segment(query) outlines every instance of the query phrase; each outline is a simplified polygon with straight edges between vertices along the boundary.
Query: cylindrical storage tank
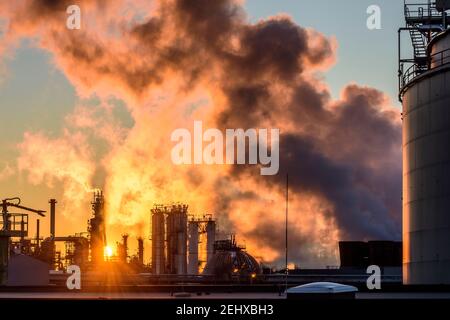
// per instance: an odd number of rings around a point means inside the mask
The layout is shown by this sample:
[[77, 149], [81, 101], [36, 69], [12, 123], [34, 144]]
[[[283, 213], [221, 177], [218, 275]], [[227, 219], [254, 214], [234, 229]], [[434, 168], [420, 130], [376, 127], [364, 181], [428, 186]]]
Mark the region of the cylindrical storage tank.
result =
[[182, 275], [187, 273], [187, 240], [186, 233], [181, 232], [177, 234], [178, 243], [177, 244], [177, 248], [176, 261], [177, 265], [176, 272], [177, 274]]
[[194, 275], [198, 274], [199, 268], [198, 254], [199, 234], [199, 225], [198, 221], [193, 220], [188, 222], [188, 250], [189, 248], [188, 255], [188, 274]]
[[214, 255], [214, 246], [216, 238], [216, 222], [213, 220], [209, 220], [206, 225], [206, 239], [207, 237], [206, 244], [206, 258], [207, 264]]
[[168, 273], [181, 275], [187, 273], [187, 205], [173, 205], [167, 215], [167, 265]]
[[165, 229], [164, 220], [164, 212], [158, 208], [152, 209], [152, 274], [165, 274], [165, 263], [164, 246], [165, 236], [164, 227]]
[[430, 46], [431, 64], [431, 68], [435, 68], [450, 63], [450, 50], [448, 50], [450, 47], [450, 39], [447, 32], [443, 32], [437, 36], [431, 41]]
[[187, 244], [188, 240], [187, 231], [187, 205], [179, 205], [179, 223], [178, 240], [177, 251], [178, 257], [178, 261], [177, 274], [187, 274]]
[[[403, 280], [404, 284], [450, 284], [450, 216], [450, 64], [444, 65], [436, 65], [432, 63], [432, 68], [414, 79], [402, 90], [403, 102]], [[450, 36], [447, 32], [434, 39], [431, 43], [431, 54], [450, 48]]]

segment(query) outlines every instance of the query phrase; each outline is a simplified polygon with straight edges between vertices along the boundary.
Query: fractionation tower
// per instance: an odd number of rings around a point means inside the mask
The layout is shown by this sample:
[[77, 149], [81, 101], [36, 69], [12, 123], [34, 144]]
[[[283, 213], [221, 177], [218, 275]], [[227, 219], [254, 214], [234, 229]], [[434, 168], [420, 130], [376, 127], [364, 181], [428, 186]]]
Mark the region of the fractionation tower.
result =
[[201, 234], [206, 233], [207, 245], [207, 257], [211, 257], [214, 251], [214, 247], [216, 223], [211, 216], [205, 216], [202, 218], [188, 218], [188, 206], [183, 204], [177, 204], [168, 206], [160, 205], [155, 205], [151, 211], [152, 231], [151, 242], [152, 240], [152, 274], [178, 274], [182, 275], [189, 274], [194, 275], [199, 273], [199, 239]]
[[[212, 217], [212, 215], [205, 215], [199, 218], [191, 216], [188, 222], [188, 274], [198, 274], [201, 265], [206, 265], [209, 260], [211, 259], [215, 252], [214, 246], [216, 239], [216, 221]], [[200, 251], [199, 245], [200, 243], [200, 235], [202, 238], [206, 238], [206, 243], [204, 255], [205, 259], [204, 261], [200, 261], [199, 257]]]
[[152, 274], [165, 274], [165, 216], [166, 208], [160, 205], [156, 205], [151, 211], [152, 215], [152, 231], [151, 235], [152, 247]]
[[[438, 0], [420, 4], [405, 1], [404, 7], [406, 26], [399, 29], [399, 97], [403, 104], [403, 255], [403, 284], [450, 284], [450, 216], [449, 212], [450, 202], [450, 33], [448, 27], [450, 20], [447, 14], [450, 4], [450, 0]], [[413, 57], [403, 58], [401, 43], [402, 31], [410, 34], [413, 50]]]
[[190, 219], [188, 223], [188, 271], [187, 269], [188, 274], [197, 274], [199, 269], [199, 226], [200, 222], [194, 219]]
[[91, 203], [93, 216], [89, 221], [89, 226], [88, 228], [90, 244], [90, 249], [91, 261], [94, 266], [100, 263], [104, 262], [104, 251], [107, 244], [106, 241], [106, 230], [105, 226], [104, 205], [104, 199], [102, 191], [99, 190], [94, 192], [94, 197]]
[[167, 243], [167, 271], [171, 274], [187, 274], [187, 213], [188, 205], [172, 205], [167, 213], [166, 219]]

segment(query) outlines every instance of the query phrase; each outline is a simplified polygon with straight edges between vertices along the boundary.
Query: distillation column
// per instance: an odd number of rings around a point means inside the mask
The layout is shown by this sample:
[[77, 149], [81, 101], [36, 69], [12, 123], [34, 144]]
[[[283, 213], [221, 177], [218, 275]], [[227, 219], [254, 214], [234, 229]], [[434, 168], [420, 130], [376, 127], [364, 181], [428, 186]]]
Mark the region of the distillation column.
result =
[[165, 240], [165, 227], [164, 212], [161, 207], [158, 206], [151, 210], [152, 214], [152, 239], [151, 237], [152, 245], [152, 274], [165, 274], [165, 248], [164, 244]]
[[199, 270], [198, 252], [199, 238], [199, 225], [198, 221], [192, 220], [188, 222], [188, 237], [189, 235], [188, 244], [189, 249], [188, 256], [188, 274], [193, 275], [197, 275]]
[[216, 223], [214, 220], [210, 219], [207, 221], [206, 228], [206, 238], [207, 245], [206, 243], [207, 248], [206, 257], [206, 262], [208, 263], [210, 259], [210, 258], [214, 256], [214, 247], [216, 235]]

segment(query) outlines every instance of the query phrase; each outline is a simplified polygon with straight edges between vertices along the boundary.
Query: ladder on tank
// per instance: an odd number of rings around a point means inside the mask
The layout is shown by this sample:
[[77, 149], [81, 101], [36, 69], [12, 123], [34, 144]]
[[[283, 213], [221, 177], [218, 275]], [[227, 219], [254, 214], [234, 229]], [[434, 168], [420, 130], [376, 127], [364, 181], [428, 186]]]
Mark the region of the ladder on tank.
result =
[[[433, 38], [438, 34], [447, 29], [450, 22], [450, 18], [445, 11], [450, 10], [450, 0], [424, 0], [423, 3], [417, 3], [417, 1], [410, 1], [404, 0], [404, 13], [406, 25], [399, 29], [398, 35], [399, 55], [399, 99], [402, 100], [402, 91], [412, 80], [421, 74], [429, 70], [431, 65], [431, 59], [428, 50], [428, 45]], [[412, 57], [406, 59], [402, 58], [401, 49], [401, 31], [408, 31], [411, 40], [412, 50]]]
[[414, 60], [416, 63], [418, 68], [418, 72], [422, 72], [427, 70], [428, 68], [428, 63], [427, 44], [424, 36], [422, 32], [421, 32], [417, 29], [410, 29], [409, 31], [411, 37], [414, 55]]

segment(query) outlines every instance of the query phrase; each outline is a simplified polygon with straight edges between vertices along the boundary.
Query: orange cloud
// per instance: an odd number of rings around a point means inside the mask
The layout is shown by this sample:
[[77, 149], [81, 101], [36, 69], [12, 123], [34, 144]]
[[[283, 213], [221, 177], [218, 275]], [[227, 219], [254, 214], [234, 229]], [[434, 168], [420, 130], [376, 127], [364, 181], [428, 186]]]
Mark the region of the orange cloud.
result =
[[[61, 180], [65, 197], [76, 200], [90, 188], [96, 170], [103, 169], [109, 229], [115, 239], [123, 230], [139, 236], [148, 233], [149, 210], [154, 203], [178, 201], [188, 203], [193, 214], [215, 213], [223, 229], [237, 233], [252, 252], [266, 262], [277, 261], [283, 249], [283, 198], [285, 173], [291, 176], [291, 239], [299, 248], [292, 252], [292, 260], [327, 265], [336, 263], [336, 243], [338, 239], [386, 237], [396, 237], [399, 233], [400, 199], [397, 189], [401, 176], [397, 160], [401, 136], [400, 125], [384, 94], [373, 89], [349, 85], [338, 102], [332, 100], [327, 86], [316, 74], [329, 68], [335, 61], [336, 40], [328, 38], [316, 31], [300, 27], [287, 16], [276, 16], [250, 24], [239, 1], [223, 0], [185, 0], [155, 1], [148, 5], [126, 1], [87, 0], [80, 2], [85, 17], [82, 30], [71, 31], [65, 28], [63, 7], [68, 1], [47, 1], [27, 0], [5, 5], [9, 39], [31, 37], [37, 39], [40, 47], [51, 52], [55, 63], [73, 84], [81, 98], [96, 95], [103, 101], [113, 96], [124, 101], [134, 122], [132, 128], [126, 128], [108, 112], [99, 114], [85, 106], [79, 106], [66, 119], [67, 128], [59, 138], [48, 138], [42, 133], [26, 133], [20, 147], [19, 168], [27, 173], [31, 182], [51, 184]], [[170, 134], [176, 128], [192, 126], [193, 120], [203, 120], [205, 125], [220, 128], [281, 128], [281, 168], [279, 176], [264, 179], [258, 175], [258, 168], [239, 166], [174, 166], [170, 160]], [[107, 142], [107, 153], [94, 157], [95, 146], [87, 136], [95, 136]]]

